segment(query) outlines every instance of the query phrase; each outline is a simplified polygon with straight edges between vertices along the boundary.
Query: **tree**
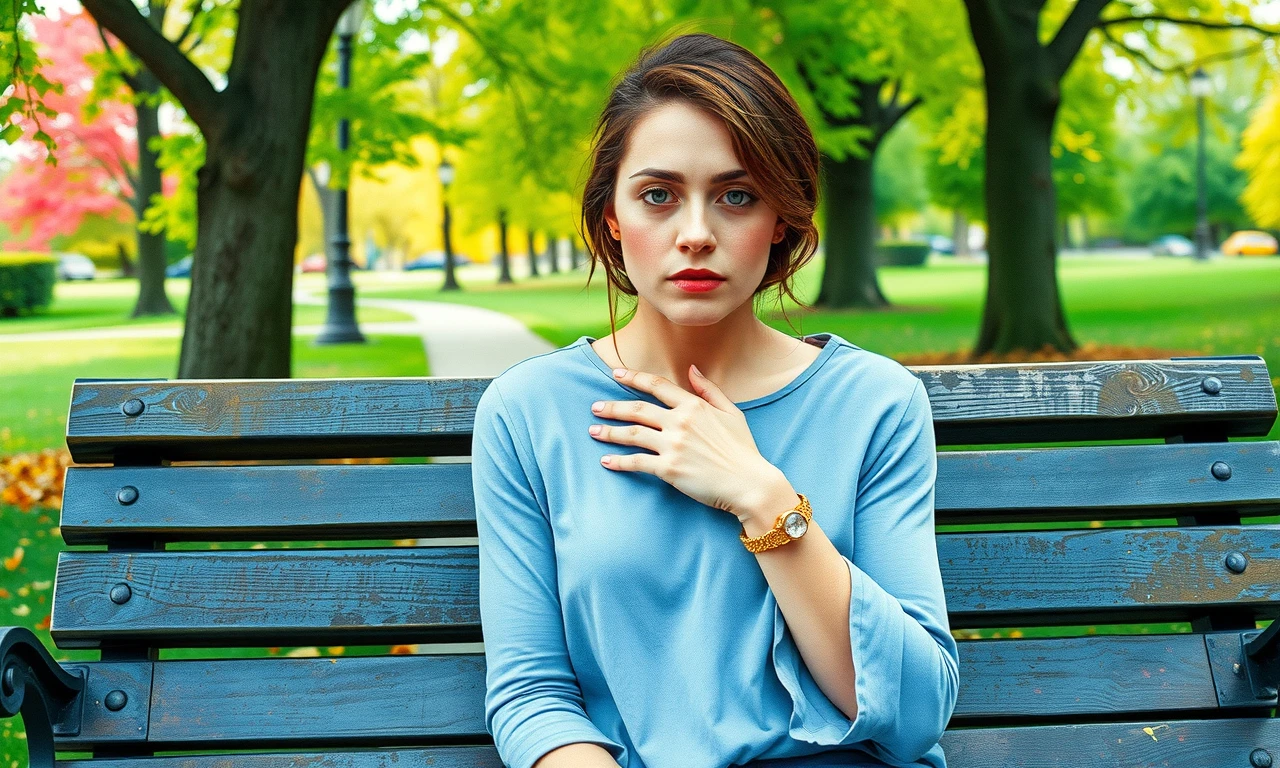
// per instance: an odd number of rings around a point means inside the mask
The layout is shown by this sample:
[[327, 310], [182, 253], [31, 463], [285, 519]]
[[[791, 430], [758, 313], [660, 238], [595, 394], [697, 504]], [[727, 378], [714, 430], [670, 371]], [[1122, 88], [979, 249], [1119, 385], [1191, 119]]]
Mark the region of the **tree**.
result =
[[[337, 20], [350, 0], [244, 0], [239, 4], [233, 50], [219, 90], [194, 61], [147, 19], [168, 9], [166, 0], [149, 0], [145, 16], [131, 0], [82, 0], [82, 4], [98, 23], [118, 38], [168, 89], [200, 131], [204, 141], [204, 160], [198, 174], [196, 242], [191, 293], [187, 308], [178, 373], [183, 378], [236, 377], [286, 377], [290, 375], [293, 254], [297, 233], [297, 204], [318, 69]], [[193, 19], [224, 6], [202, 0], [189, 9]]]
[[[1148, 55], [1112, 31], [1134, 24], [1153, 37], [1162, 24], [1190, 25], [1203, 29], [1250, 29], [1271, 35], [1273, 31], [1238, 19], [1247, 17], [1244, 3], [1195, 1], [1178, 5], [1186, 15], [1174, 15], [1159, 7], [1098, 0], [1078, 0], [1068, 8], [1065, 2], [1048, 3], [1044, 0], [965, 0], [971, 31], [985, 74], [986, 120], [985, 195], [989, 232], [988, 290], [974, 354], [1040, 349], [1047, 344], [1065, 353], [1077, 348], [1065, 321], [1056, 274], [1057, 197], [1054, 182], [1052, 142], [1062, 96], [1062, 82], [1093, 30], [1098, 29], [1118, 52], [1139, 57]], [[1059, 16], [1063, 19], [1046, 41], [1041, 29], [1051, 29]]]
[[[0, 219], [24, 236], [17, 239], [16, 248], [45, 249], [52, 237], [73, 233], [88, 216], [96, 215], [119, 221], [127, 220], [134, 195], [131, 170], [136, 154], [133, 113], [127, 104], [119, 100], [97, 101], [95, 119], [87, 120], [84, 111], [92, 96], [95, 72], [86, 59], [102, 49], [93, 23], [78, 13], [57, 20], [34, 16], [34, 37], [48, 57], [42, 70], [65, 87], [46, 93], [41, 102], [50, 119], [43, 121], [43, 128], [53, 141], [53, 150], [31, 139], [18, 141], [15, 167], [0, 185]], [[20, 130], [29, 118], [24, 116], [13, 126]]]
[[1274, 89], [1254, 115], [1243, 135], [1243, 149], [1238, 160], [1238, 166], [1248, 173], [1248, 181], [1240, 199], [1252, 217], [1262, 226], [1280, 229], [1280, 89]]

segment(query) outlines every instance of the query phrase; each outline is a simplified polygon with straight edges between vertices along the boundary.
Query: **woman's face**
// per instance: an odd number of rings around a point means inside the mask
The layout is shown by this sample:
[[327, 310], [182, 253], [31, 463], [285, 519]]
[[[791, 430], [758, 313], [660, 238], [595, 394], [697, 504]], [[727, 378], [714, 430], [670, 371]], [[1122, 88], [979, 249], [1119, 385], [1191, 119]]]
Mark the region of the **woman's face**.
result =
[[[757, 187], [734, 152], [728, 130], [718, 117], [679, 99], [649, 111], [633, 128], [619, 170], [613, 203], [604, 214], [610, 229], [620, 234], [625, 272], [641, 297], [675, 324], [700, 326], [714, 324], [751, 299], [767, 269], [770, 246], [783, 238], [787, 226], [756, 194]], [[685, 269], [709, 270], [723, 279], [713, 281], [682, 281], [671, 278]]]

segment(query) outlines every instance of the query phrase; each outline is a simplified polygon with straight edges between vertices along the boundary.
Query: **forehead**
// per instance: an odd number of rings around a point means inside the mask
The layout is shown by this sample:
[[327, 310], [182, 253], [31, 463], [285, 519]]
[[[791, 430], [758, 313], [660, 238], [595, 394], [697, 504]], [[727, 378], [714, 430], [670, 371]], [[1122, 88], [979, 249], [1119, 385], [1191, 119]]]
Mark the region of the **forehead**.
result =
[[678, 99], [658, 107], [645, 114], [632, 128], [620, 169], [621, 178], [625, 180], [633, 173], [647, 167], [678, 171], [691, 178], [708, 177], [718, 172], [743, 167], [733, 148], [730, 133], [718, 116]]

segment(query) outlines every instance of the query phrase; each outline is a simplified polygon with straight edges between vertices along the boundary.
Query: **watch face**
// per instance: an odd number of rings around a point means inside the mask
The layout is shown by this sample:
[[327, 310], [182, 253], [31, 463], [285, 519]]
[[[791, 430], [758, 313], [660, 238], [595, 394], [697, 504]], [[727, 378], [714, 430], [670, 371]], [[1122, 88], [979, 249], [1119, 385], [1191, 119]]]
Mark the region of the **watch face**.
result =
[[792, 538], [798, 538], [804, 535], [807, 530], [808, 522], [801, 513], [793, 511], [784, 518], [784, 531]]

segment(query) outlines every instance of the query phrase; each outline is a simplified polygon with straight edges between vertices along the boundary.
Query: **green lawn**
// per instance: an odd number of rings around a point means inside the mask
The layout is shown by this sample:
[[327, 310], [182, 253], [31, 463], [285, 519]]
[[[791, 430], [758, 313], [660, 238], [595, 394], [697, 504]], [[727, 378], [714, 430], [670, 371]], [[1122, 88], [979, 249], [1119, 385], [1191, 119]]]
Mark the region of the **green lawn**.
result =
[[[102, 279], [87, 282], [58, 282], [55, 287], [54, 301], [50, 307], [20, 317], [0, 319], [0, 335], [122, 326], [181, 326], [180, 316], [166, 316], [130, 318], [137, 296], [137, 280]], [[403, 321], [412, 319], [403, 313], [379, 308], [358, 308], [357, 319], [361, 322]], [[295, 325], [323, 324], [325, 318], [325, 306], [295, 305], [293, 320]], [[186, 279], [168, 279], [165, 289], [176, 310], [181, 313], [185, 310], [190, 281]], [[323, 276], [305, 275], [295, 277], [296, 284], [319, 293], [324, 289]]]

